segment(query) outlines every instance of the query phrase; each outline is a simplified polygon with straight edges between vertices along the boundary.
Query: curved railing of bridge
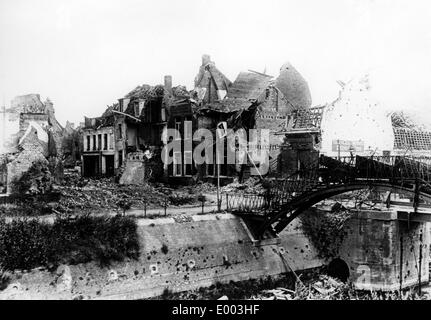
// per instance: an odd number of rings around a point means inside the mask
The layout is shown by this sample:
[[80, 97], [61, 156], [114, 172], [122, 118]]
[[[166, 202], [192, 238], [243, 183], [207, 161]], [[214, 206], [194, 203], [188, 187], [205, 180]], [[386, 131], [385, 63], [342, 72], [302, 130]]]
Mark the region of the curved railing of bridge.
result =
[[334, 158], [322, 155], [313, 163], [309, 167], [298, 171], [286, 178], [280, 179], [264, 180], [263, 182], [266, 187], [266, 192], [262, 194], [229, 194], [227, 201], [227, 210], [234, 213], [261, 215], [269, 218], [282, 210], [288, 210], [289, 204], [303, 196], [339, 185], [358, 182], [367, 183], [371, 186], [378, 183], [383, 183], [401, 187], [408, 186], [427, 194], [431, 194], [431, 165], [413, 157], [401, 156], [373, 156], [367, 157], [361, 156]]

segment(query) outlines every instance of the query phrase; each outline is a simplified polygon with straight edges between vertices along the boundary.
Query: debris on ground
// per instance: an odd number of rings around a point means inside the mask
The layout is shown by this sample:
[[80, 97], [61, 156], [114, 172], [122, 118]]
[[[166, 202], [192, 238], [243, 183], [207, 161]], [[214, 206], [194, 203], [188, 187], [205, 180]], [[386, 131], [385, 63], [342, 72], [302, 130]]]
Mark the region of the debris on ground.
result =
[[115, 182], [115, 178], [108, 178], [90, 179], [81, 177], [77, 172], [69, 170], [65, 173], [63, 182], [59, 185], [55, 185], [55, 191], [60, 194], [59, 200], [53, 201], [46, 203], [38, 201], [34, 201], [30, 198], [26, 200], [11, 204], [0, 205], [0, 214], [28, 216], [28, 215], [67, 214], [79, 214], [100, 213], [110, 211], [117, 211], [124, 214], [125, 210], [132, 209], [148, 209], [190, 205], [197, 206], [201, 205], [203, 200], [207, 205], [212, 200], [205, 196], [209, 196], [217, 190], [214, 185], [207, 183], [199, 182], [191, 186], [172, 186], [160, 183], [148, 183], [141, 185], [121, 185]]
[[235, 181], [221, 188], [221, 191], [225, 193], [229, 193], [233, 192], [235, 193], [256, 194], [264, 194], [266, 191], [259, 180], [252, 177], [249, 177], [244, 183], [240, 183], [237, 181]]
[[61, 213], [69, 213], [82, 211], [85, 212], [94, 212], [119, 209], [134, 207], [142, 208], [146, 205], [150, 207], [160, 207], [164, 205], [166, 196], [150, 185], [139, 186], [133, 185], [118, 185], [110, 179], [105, 178], [97, 180], [83, 179], [79, 180], [76, 184], [65, 183], [58, 187], [61, 194], [60, 200], [54, 210]]
[[335, 300], [343, 299], [344, 296], [349, 294], [351, 290], [351, 287], [337, 279], [336, 279], [323, 274], [316, 279], [304, 283], [300, 281], [296, 281], [295, 290], [279, 287], [275, 289], [267, 290], [262, 291], [259, 295], [253, 298], [260, 300], [330, 300], [337, 299]]
[[180, 223], [185, 223], [193, 221], [192, 217], [190, 215], [182, 214], [178, 214], [180, 215], [176, 215], [171, 218], [173, 218], [175, 222]]

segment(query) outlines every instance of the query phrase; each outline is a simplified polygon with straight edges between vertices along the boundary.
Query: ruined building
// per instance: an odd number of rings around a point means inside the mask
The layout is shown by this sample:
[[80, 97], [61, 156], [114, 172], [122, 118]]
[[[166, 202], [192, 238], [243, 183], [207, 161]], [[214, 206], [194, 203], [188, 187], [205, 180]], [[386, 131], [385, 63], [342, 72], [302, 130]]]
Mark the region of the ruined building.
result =
[[367, 156], [372, 155], [378, 156], [403, 155], [427, 158], [431, 159], [431, 131], [424, 126], [415, 121], [405, 112], [388, 112], [388, 108], [382, 105], [378, 98], [374, 93], [370, 76], [367, 75], [353, 79], [347, 83], [339, 82], [341, 88], [339, 97], [325, 108], [322, 123], [322, 130], [321, 153], [331, 156], [340, 157], [355, 155]]
[[[235, 130], [240, 129], [270, 129], [269, 146], [264, 146], [258, 142], [257, 149], [261, 150], [266, 147], [269, 154], [269, 173], [276, 175], [280, 170], [280, 147], [284, 142], [284, 136], [277, 133], [287, 125], [289, 117], [295, 110], [307, 110], [311, 105], [311, 96], [307, 84], [300, 74], [288, 63], [282, 66], [277, 78], [255, 71], [240, 72], [234, 82], [227, 81], [221, 72], [216, 69], [214, 63], [210, 62], [209, 56], [205, 55], [202, 60], [212, 72], [208, 71], [206, 79], [212, 79], [212, 81], [196, 81], [194, 92], [199, 105], [196, 115], [197, 127], [206, 128], [214, 132], [214, 142], [215, 140], [215, 131], [219, 124], [225, 122], [227, 127]], [[246, 165], [239, 166], [226, 164], [227, 145], [225, 146], [224, 159], [223, 163], [218, 166], [210, 163], [204, 164], [196, 170], [202, 179], [212, 181], [219, 175], [222, 180], [230, 181], [235, 175], [245, 179], [249, 174], [252, 167], [256, 168], [259, 172], [259, 161], [247, 161]], [[222, 91], [217, 96], [213, 95], [211, 99], [201, 93], [211, 91], [210, 84], [222, 83], [226, 92]], [[202, 65], [196, 78], [201, 79], [202, 70], [206, 67]], [[267, 172], [262, 168], [261, 172]]]
[[[108, 109], [102, 117], [87, 120], [83, 132], [83, 176], [113, 175], [115, 171], [121, 173], [120, 183], [143, 182], [150, 178], [168, 181], [172, 183], [185, 183], [197, 180], [214, 181], [218, 174], [224, 182], [232, 181], [233, 176], [248, 177], [251, 167], [259, 168], [259, 161], [247, 161], [246, 165], [239, 166], [227, 164], [227, 146], [225, 144], [224, 163], [219, 166], [210, 162], [200, 165], [194, 163], [192, 151], [184, 149], [185, 144], [191, 145], [192, 149], [201, 142], [193, 140], [193, 133], [200, 128], [209, 129], [215, 137], [216, 130], [222, 122], [230, 129], [269, 129], [271, 133], [269, 139], [269, 146], [257, 145], [259, 149], [266, 148], [270, 158], [270, 173], [276, 175], [280, 172], [280, 147], [285, 141], [285, 136], [277, 133], [288, 125], [291, 113], [301, 110], [308, 110], [311, 105], [311, 98], [307, 83], [297, 71], [288, 63], [281, 67], [280, 74], [276, 77], [254, 71], [241, 72], [232, 83], [216, 66], [209, 55], [203, 55], [201, 65], [195, 78], [195, 88], [190, 92], [183, 86], [172, 87], [172, 76], [165, 76], [163, 85], [152, 86], [148, 85], [139, 86], [118, 100], [118, 104]], [[181, 147], [167, 155], [174, 161], [169, 164], [161, 159], [161, 151], [165, 144], [173, 141]], [[172, 137], [167, 137], [162, 134], [166, 128], [177, 129], [178, 133]], [[192, 126], [190, 131], [185, 130], [187, 122]]]
[[41, 102], [39, 94], [27, 94], [13, 99], [10, 108], [4, 109], [1, 115], [2, 132], [0, 150], [1, 157], [0, 162], [0, 186], [3, 192], [14, 193], [14, 183], [37, 162], [49, 164], [53, 175], [57, 180], [61, 179], [62, 173], [62, 167], [61, 158], [63, 153], [62, 148], [63, 133], [64, 129], [58, 122], [55, 117], [55, 113], [53, 104], [48, 98], [45, 102]]
[[85, 122], [82, 135], [83, 142], [82, 159], [82, 174], [85, 176], [112, 175], [114, 174], [115, 163], [114, 134], [114, 116], [112, 111], [113, 107], [109, 107], [100, 118], [85, 118]]
[[137, 87], [122, 98], [118, 99], [118, 103], [108, 108], [100, 118], [86, 118], [83, 130], [83, 139], [84, 147], [82, 159], [83, 163], [83, 176], [113, 175], [117, 172], [121, 183], [130, 183], [139, 184], [151, 179], [162, 179], [167, 176], [168, 167], [163, 165], [161, 157], [161, 151], [163, 147], [163, 133], [169, 122], [174, 126], [176, 117], [187, 117], [187, 106], [190, 102], [187, 90], [183, 86], [172, 87], [172, 76], [165, 76], [163, 85], [152, 86], [145, 84]]
[[370, 77], [367, 75], [363, 77], [356, 78], [346, 83], [340, 83], [341, 88], [340, 93], [338, 98], [326, 108], [322, 122], [322, 145], [321, 152], [329, 156], [350, 156], [351, 153], [361, 155], [381, 155], [389, 153], [393, 150], [394, 142], [394, 135], [391, 120], [377, 96], [375, 95]]
[[64, 163], [64, 168], [76, 168], [78, 164], [79, 164], [81, 160], [81, 156], [83, 149], [82, 136], [83, 132], [82, 129], [83, 125], [80, 124], [78, 127], [75, 127], [74, 123], [67, 121], [64, 130], [63, 138], [62, 143], [62, 147]]

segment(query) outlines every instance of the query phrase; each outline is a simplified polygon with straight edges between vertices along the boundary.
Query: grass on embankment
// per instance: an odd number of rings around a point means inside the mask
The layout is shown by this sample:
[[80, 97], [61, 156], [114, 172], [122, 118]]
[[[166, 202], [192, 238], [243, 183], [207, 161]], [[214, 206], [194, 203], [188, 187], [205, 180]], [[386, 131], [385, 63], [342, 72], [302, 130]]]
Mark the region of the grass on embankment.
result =
[[136, 222], [132, 218], [118, 216], [112, 217], [102, 217], [82, 216], [74, 219], [66, 218], [57, 218], [52, 224], [41, 222], [35, 219], [21, 219], [6, 223], [4, 219], [0, 220], [0, 267], [4, 270], [27, 270], [38, 267], [54, 268], [60, 264], [76, 264], [94, 261], [103, 266], [113, 261], [121, 261], [127, 258], [137, 259], [139, 255], [139, 245]]

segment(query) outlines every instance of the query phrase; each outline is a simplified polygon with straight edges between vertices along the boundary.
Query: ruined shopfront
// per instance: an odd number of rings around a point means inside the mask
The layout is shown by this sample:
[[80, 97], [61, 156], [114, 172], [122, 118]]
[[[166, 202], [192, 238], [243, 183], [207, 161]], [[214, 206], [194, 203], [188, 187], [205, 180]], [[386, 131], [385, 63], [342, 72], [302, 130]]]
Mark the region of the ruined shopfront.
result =
[[82, 157], [82, 172], [84, 177], [90, 177], [103, 175], [110, 176], [114, 175], [114, 147], [113, 140], [114, 142], [113, 126], [108, 126], [106, 127], [96, 128], [86, 127], [83, 131], [83, 135], [84, 151]]

